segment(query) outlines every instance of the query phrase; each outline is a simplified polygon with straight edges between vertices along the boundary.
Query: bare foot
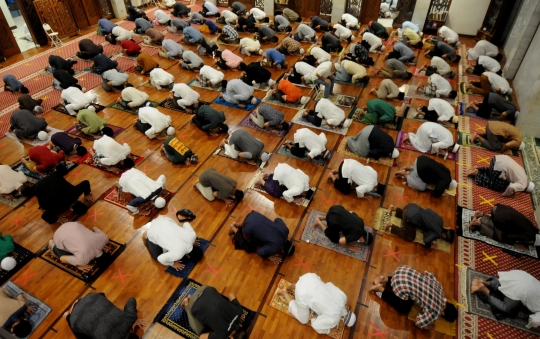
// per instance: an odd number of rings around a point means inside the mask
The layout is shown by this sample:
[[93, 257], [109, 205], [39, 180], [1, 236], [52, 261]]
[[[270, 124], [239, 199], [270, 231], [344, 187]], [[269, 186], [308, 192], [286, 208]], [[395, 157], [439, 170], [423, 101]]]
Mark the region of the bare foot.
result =
[[90, 203], [94, 202], [94, 198], [91, 192], [90, 194], [89, 194], [86, 196], [85, 196], [84, 200], [89, 203]]
[[369, 292], [373, 292], [374, 293], [380, 290], [381, 289], [383, 289], [383, 286], [380, 284], [375, 284], [377, 285], [373, 285], [369, 288]]
[[477, 219], [475, 218], [469, 223], [469, 227], [472, 228], [476, 226], [480, 226], [481, 224], [481, 222]]
[[475, 220], [476, 219], [479, 218], [484, 215], [484, 213], [480, 211], [476, 211], [474, 215]]
[[394, 205], [390, 205], [387, 212], [388, 212], [389, 216], [393, 211], [396, 211], [396, 207]]
[[476, 176], [477, 172], [478, 174], [478, 170], [477, 168], [473, 168], [469, 170], [467, 174], [467, 176], [471, 176], [472, 177]]
[[52, 239], [51, 239], [48, 244], [48, 247], [50, 251], [52, 251], [54, 246], [54, 243]]

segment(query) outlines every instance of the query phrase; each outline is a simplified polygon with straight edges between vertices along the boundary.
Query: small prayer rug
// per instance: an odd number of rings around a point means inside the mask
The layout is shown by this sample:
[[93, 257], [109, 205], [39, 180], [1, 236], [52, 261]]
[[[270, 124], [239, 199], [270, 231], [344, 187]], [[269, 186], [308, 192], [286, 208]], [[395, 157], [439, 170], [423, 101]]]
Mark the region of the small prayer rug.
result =
[[[392, 234], [385, 231], [384, 227], [387, 221], [391, 222], [393, 226], [402, 227], [402, 219], [395, 217], [394, 213], [391, 217], [388, 213], [388, 209], [382, 208], [378, 208], [375, 214], [375, 218], [373, 223], [373, 227], [379, 232], [383, 232], [387, 234]], [[436, 239], [432, 244], [431, 249], [439, 250], [448, 253], [450, 253], [452, 245], [446, 241], [440, 239]], [[425, 245], [423, 239], [423, 232], [417, 229], [416, 230], [416, 236], [414, 242]]]
[[[97, 137], [93, 135], [84, 133], [76, 128], [76, 126], [71, 126], [70, 128], [65, 131], [67, 133], [71, 135], [89, 140], [95, 140], [99, 137]], [[109, 127], [113, 130], [114, 134], [113, 138], [114, 137], [115, 137], [123, 131], [124, 131], [124, 128], [113, 125], [107, 124], [107, 127]]]
[[[41, 175], [29, 170], [25, 162], [34, 165], [30, 167], [35, 167], [36, 164], [27, 157], [25, 157], [14, 165], [12, 167], [13, 170], [21, 172], [27, 176], [29, 180], [33, 179], [37, 182], [43, 178]], [[66, 167], [68, 172], [69, 172], [79, 165], [73, 162], [69, 162], [71, 163], [66, 163]], [[54, 173], [52, 169], [48, 171], [42, 171], [46, 176]]]
[[[159, 106], [162, 107], [176, 111], [188, 114], [195, 114], [193, 113], [189, 113], [184, 110], [185, 109], [175, 107], [169, 100], [170, 99], [166, 99], [160, 103]], [[199, 107], [202, 105], [208, 105], [212, 104], [210, 102], [200, 101], [199, 102]]]
[[365, 88], [367, 87], [369, 82], [354, 82], [356, 83], [342, 81], [336, 80], [335, 83], [341, 84], [358, 87]]
[[488, 120], [460, 115], [458, 118], [458, 125], [457, 127], [458, 131], [469, 133], [485, 133]]
[[[149, 81], [145, 82], [140, 86], [151, 88], [157, 90], [159, 90], [151, 84], [150, 83]], [[170, 92], [172, 89], [172, 87], [164, 86], [158, 91], [165, 92]]]
[[[29, 199], [29, 198], [22, 195], [20, 195], [16, 197], [11, 194], [4, 194], [0, 195], [0, 203], [4, 205], [8, 206], [12, 208], [15, 208], [19, 206]], [[38, 180], [27, 176], [27, 182], [22, 185], [28, 187], [33, 187], [34, 185]]]
[[[187, 297], [195, 293], [202, 284], [194, 280], [188, 278], [182, 280], [167, 302], [154, 319], [154, 321], [166, 327], [183, 338], [190, 339], [198, 339], [198, 337], [193, 331], [190, 325], [186, 312], [181, 306], [182, 301]], [[243, 313], [240, 318], [240, 324], [245, 330], [249, 329], [256, 316], [256, 312], [243, 307]]]
[[471, 239], [477, 240], [502, 249], [530, 256], [536, 258], [538, 258], [537, 250], [535, 246], [529, 246], [527, 252], [512, 245], [511, 245], [496, 241], [493, 239], [482, 235], [478, 229], [474, 231], [470, 229], [469, 225], [473, 218], [475, 211], [457, 206], [457, 213], [456, 218], [457, 230], [458, 234], [466, 238]]
[[[473, 134], [465, 132], [461, 131], [458, 131], [458, 144], [462, 145], [461, 149], [466, 148], [472, 148], [486, 151], [487, 152], [496, 153], [488, 150], [482, 146], [480, 142], [473, 142], [471, 141], [472, 135]], [[497, 152], [500, 153], [517, 157], [521, 153], [517, 150], [513, 149], [510, 149], [503, 153], [501, 152]]]
[[89, 263], [92, 267], [89, 271], [84, 271], [75, 266], [61, 262], [59, 257], [54, 254], [54, 252], [49, 249], [48, 243], [38, 252], [38, 256], [42, 259], [64, 271], [83, 281], [88, 282], [96, 280], [114, 261], [124, 250], [126, 246], [110, 239], [109, 242], [104, 247], [102, 256], [97, 261], [93, 260]]
[[29, 262], [35, 257], [35, 254], [18, 244], [14, 242], [15, 248], [14, 252], [16, 253], [15, 258], [17, 262], [15, 268], [9, 271], [4, 270], [0, 269], [0, 284], [7, 282], [13, 275], [19, 271]]
[[249, 163], [247, 159], [242, 158], [238, 157], [237, 158], [233, 158], [225, 154], [225, 150], [223, 148], [219, 148], [212, 154], [220, 156], [233, 160], [250, 165], [255, 166], [256, 166], [262, 169], [266, 164], [268, 162], [263, 162], [262, 160], [258, 159], [255, 160], [255, 164]]
[[302, 115], [304, 111], [305, 110], [300, 110], [295, 116], [292, 120], [292, 122], [298, 124], [325, 131], [345, 135], [349, 129], [345, 127], [342, 127], [335, 129], [325, 124], [323, 124], [320, 126], [316, 126], [307, 121]]
[[197, 79], [193, 79], [187, 84], [190, 86], [196, 87], [208, 90], [219, 92], [223, 92], [224, 90], [221, 86], [220, 84], [219, 87], [215, 87], [203, 86]]
[[[311, 210], [307, 220], [306, 225], [302, 234], [301, 239], [302, 240], [328, 249], [364, 262], [369, 258], [370, 250], [370, 246], [366, 246], [362, 243], [356, 242], [346, 245], [331, 242], [326, 236], [321, 228], [315, 225], [315, 218], [319, 216], [326, 216], [326, 213], [314, 210]], [[373, 228], [365, 226], [365, 230], [373, 235]], [[326, 221], [322, 221], [323, 222], [326, 226]]]
[[[3, 289], [7, 290], [12, 296], [16, 296], [20, 294], [24, 294], [27, 297], [29, 305], [27, 306], [35, 307], [36, 309], [34, 313], [29, 316], [28, 320], [32, 325], [32, 334], [39, 325], [40, 325], [49, 314], [52, 309], [46, 304], [32, 295], [29, 294], [24, 291], [14, 283], [9, 281], [3, 286]], [[31, 334], [29, 336], [24, 338], [30, 338]]]
[[[435, 331], [452, 337], [456, 336], [456, 322], [451, 323], [445, 320], [440, 316], [435, 322]], [[412, 308], [408, 315], [408, 320], [415, 322], [418, 315], [422, 310], [420, 306], [415, 303]], [[449, 303], [456, 305], [457, 302], [452, 300], [448, 300]]]
[[[197, 264], [185, 255], [181, 260], [181, 262], [184, 266], [183, 270], [178, 271], [174, 268], [170, 266], [165, 270], [165, 272], [184, 279], [188, 277], [189, 274], [195, 266]], [[197, 238], [197, 240], [200, 244], [200, 248], [204, 251], [207, 249], [210, 244], [208, 240], [200, 238]]]
[[[281, 277], [280, 280], [275, 290], [272, 298], [269, 305], [273, 308], [281, 312], [286, 314], [291, 317], [295, 317], [289, 312], [288, 305], [277, 293], [278, 288], [282, 288], [287, 285], [291, 283]], [[328, 336], [334, 339], [342, 339], [344, 334], [345, 326], [344, 322], [342, 318], [336, 328], [338, 333], [334, 336], [328, 334]], [[318, 316], [312, 311], [310, 311], [310, 319], [316, 318]], [[288, 291], [293, 300], [295, 299], [295, 295], [294, 291]], [[350, 305], [345, 305], [346, 310], [350, 310]]]
[[262, 102], [280, 106], [299, 110], [304, 108], [310, 100], [306, 101], [306, 104], [301, 104], [300, 100], [297, 101], [293, 103], [285, 102], [283, 102], [279, 100], [275, 100], [275, 99], [272, 95], [271, 91], [268, 91], [264, 98], [263, 97]]
[[[527, 175], [531, 181], [536, 183], [540, 183], [540, 139], [536, 139], [531, 136], [527, 136], [523, 135], [523, 141], [525, 145], [525, 148], [522, 154], [524, 166]], [[540, 204], [540, 185], [536, 185], [532, 193], [531, 194], [534, 206], [536, 209]]]
[[[413, 78], [412, 82], [409, 86], [408, 92], [405, 93], [405, 97], [409, 99], [409, 100], [413, 98], [425, 100], [429, 100], [435, 98], [434, 96], [429, 96], [422, 93], [417, 92], [418, 85], [422, 82], [427, 85], [427, 80], [422, 81], [421, 79], [417, 78]], [[451, 99], [446, 97], [442, 97], [439, 99], [442, 99], [448, 102], [454, 106], [457, 102], [457, 97], [453, 99]]]
[[[482, 117], [477, 116], [477, 111], [473, 108], [472, 107], [467, 110], [466, 109], [467, 103], [463, 102], [459, 102], [458, 105], [459, 114], [460, 116], [473, 118], [480, 121], [480, 120], [484, 122], [485, 125], [489, 121], [501, 121], [500, 117], [500, 113], [499, 113], [495, 110], [492, 111], [490, 118], [486, 119]], [[508, 122], [513, 125], [515, 125], [515, 118]]]
[[[281, 145], [279, 149], [278, 149], [276, 153], [279, 154], [296, 159], [307, 162], [315, 163], [319, 166], [324, 166], [324, 163], [325, 165], [327, 159], [324, 159], [323, 154], [324, 156], [324, 153], [316, 157], [312, 160], [308, 159], [307, 152], [304, 157], [301, 158], [296, 156], [292, 154], [290, 149]], [[284, 141], [288, 141], [292, 142], [292, 140], [286, 140]]]
[[379, 158], [379, 160], [373, 159], [374, 158], [369, 158], [361, 157], [351, 151], [348, 147], [347, 143], [348, 137], [344, 137], [340, 143], [337, 150], [337, 153], [348, 157], [351, 157], [360, 159], [365, 160], [367, 165], [369, 165], [369, 163], [376, 163], [384, 165], [389, 167], [393, 167], [394, 165], [394, 159], [390, 158]]
[[413, 67], [413, 72], [412, 72], [414, 77], [423, 78], [427, 78], [429, 77], [425, 75], [425, 70], [421, 70], [421, 69], [417, 67]]
[[261, 99], [256, 97], [257, 101], [255, 104], [250, 103], [246, 105], [244, 106], [246, 107], [240, 107], [239, 105], [228, 102], [222, 98], [217, 97], [214, 101], [213, 103], [216, 104], [222, 105], [234, 108], [248, 111], [252, 111], [261, 101]]
[[[269, 134], [280, 137], [284, 137], [287, 133], [287, 131], [283, 130], [278, 130], [278, 132], [276, 133], [270, 130], [265, 128], [261, 128], [252, 121], [250, 117], [252, 114], [256, 114], [253, 112], [249, 114], [240, 122], [240, 124], [238, 125], [254, 129]], [[290, 124], [291, 126], [291, 122], [287, 122]]]
[[[420, 118], [417, 114], [418, 114], [418, 111], [416, 107], [409, 106], [407, 110], [406, 118], [425, 122], [429, 121], [424, 118]], [[456, 128], [456, 124], [447, 121], [445, 122], [437, 122], [441, 125], [447, 128], [447, 129], [451, 128], [455, 129]], [[427, 101], [425, 104], [427, 105]], [[410, 105], [410, 101], [409, 104], [407, 105]]]
[[[107, 108], [112, 108], [120, 110], [127, 112], [131, 114], [138, 115], [138, 111], [126, 108], [121, 105], [115, 101], [114, 102], [108, 105]], [[149, 101], [147, 102], [150, 103], [150, 107], [154, 107], [155, 108], [159, 106], [159, 102]]]
[[[130, 194], [125, 193], [119, 198], [116, 186], [113, 186], [101, 195], [99, 199], [107, 202], [127, 210], [126, 206], [130, 200], [126, 199], [125, 196]], [[137, 215], [146, 216], [152, 219], [158, 214], [161, 209], [156, 208], [154, 205], [154, 201], [150, 201], [138, 206], [139, 212]], [[176, 194], [165, 189], [161, 189], [163, 190], [156, 196], [165, 199], [167, 204], [174, 196]]]
[[[331, 94], [327, 99], [331, 101], [334, 105], [343, 107], [348, 108], [354, 107], [356, 105], [357, 101], [357, 97], [340, 94]], [[324, 91], [320, 91], [313, 99], [315, 102], [324, 97]]]
[[[424, 154], [430, 154], [428, 153], [424, 153], [415, 148], [411, 145], [404, 143], [403, 140], [407, 137], [409, 133], [408, 132], [400, 131], [396, 142], [396, 146], [399, 148], [408, 150]], [[457, 153], [448, 152], [448, 156], [447, 159], [450, 160], [454, 160], [454, 161], [458, 159]]]
[[58, 132], [61, 132], [61, 130], [55, 128], [50, 126], [46, 127], [48, 128], [47, 135], [48, 133], [47, 139], [42, 141], [36, 137], [36, 138], [32, 140], [24, 139], [20, 139], [16, 136], [14, 132], [7, 132], [5, 136], [9, 138], [14, 139], [22, 143], [25, 143], [32, 146], [41, 146], [49, 143], [52, 135]]
[[[379, 127], [388, 129], [393, 130], [401, 130], [401, 129], [404, 119], [403, 117], [397, 117], [396, 121], [387, 122], [382, 125], [378, 125]], [[356, 107], [354, 108], [353, 108], [348, 117], [354, 121], [360, 123], [364, 123], [362, 117], [360, 117], [361, 112], [361, 108], [360, 107]]]
[[[67, 115], [72, 116], [72, 115], [68, 112], [63, 104], [58, 104], [58, 105], [53, 107], [52, 109], [56, 111]], [[98, 113], [105, 109], [106, 107], [102, 105], [98, 104], [90, 104], [95, 108], [95, 112]], [[73, 117], [77, 117], [75, 116], [73, 116]]]
[[[467, 172], [474, 167], [489, 167], [491, 160], [496, 153], [472, 147], [462, 147], [459, 153], [459, 157], [456, 170], [456, 174], [458, 183], [458, 205], [470, 209], [487, 213], [491, 213], [491, 208], [497, 204], [502, 204], [510, 206], [516, 209], [536, 224], [534, 217], [534, 211], [530, 194], [525, 192], [517, 192], [514, 198], [502, 196], [502, 192], [497, 192], [484, 187], [479, 186], [474, 183], [474, 178], [467, 177]], [[523, 166], [523, 160], [518, 157], [511, 157], [521, 166]]]
[[[103, 171], [114, 175], [119, 176], [124, 172], [129, 169], [124, 168], [118, 164], [114, 166], [101, 167], [94, 164], [93, 157], [88, 152], [86, 155], [78, 159], [78, 163], [82, 163]], [[133, 160], [134, 164], [134, 168], [136, 166], [144, 160], [144, 157], [143, 157], [130, 153], [127, 157]]]
[[[254, 177], [248, 186], [248, 188], [253, 189], [251, 190], [257, 191], [266, 195], [271, 196], [269, 193], [262, 188], [256, 186], [256, 182], [263, 174], [262, 172], [257, 175], [254, 176]], [[293, 201], [292, 203], [296, 204], [297, 205], [307, 207], [312, 199], [317, 189], [316, 187], [310, 187], [310, 188], [313, 192], [313, 194], [310, 199], [303, 197], [302, 198], [301, 202], [297, 203]], [[286, 200], [282, 197], [280, 199]]]

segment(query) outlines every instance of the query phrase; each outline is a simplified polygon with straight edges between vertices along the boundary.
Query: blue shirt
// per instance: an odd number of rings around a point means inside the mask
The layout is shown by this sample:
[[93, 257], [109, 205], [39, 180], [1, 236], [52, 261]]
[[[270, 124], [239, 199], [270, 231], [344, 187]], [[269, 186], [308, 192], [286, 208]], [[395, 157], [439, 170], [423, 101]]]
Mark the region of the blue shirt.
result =
[[10, 87], [10, 91], [18, 91], [23, 85], [23, 83], [19, 81], [16, 77], [10, 74], [3, 76], [3, 82]]
[[414, 53], [410, 48], [400, 41], [394, 45], [394, 51], [396, 51], [400, 54], [400, 58], [398, 60], [405, 62], [415, 57]]
[[285, 56], [281, 53], [275, 49], [271, 48], [272, 49], [268, 49], [266, 53], [266, 57], [271, 61], [275, 63], [283, 63], [281, 62], [285, 61]]
[[412, 30], [417, 33], [420, 31], [418, 26], [410, 21], [404, 21], [402, 25], [402, 29], [403, 31], [408, 28], [410, 28]]
[[248, 242], [263, 244], [257, 251], [258, 255], [264, 258], [280, 253], [281, 250], [288, 240], [289, 230], [281, 218], [278, 218], [272, 221], [265, 216], [256, 211], [252, 211], [248, 215], [245, 220], [241, 230], [244, 237]]
[[102, 29], [100, 30], [104, 33], [111, 33], [113, 28], [117, 26], [117, 25], [113, 23], [106, 19], [103, 18], [98, 20], [98, 24]]
[[204, 39], [204, 36], [196, 29], [190, 26], [186, 27], [183, 30], [184, 35], [193, 43], [198, 42]]
[[211, 34], [213, 34], [217, 31], [219, 27], [212, 21], [210, 20], [206, 20], [205, 23], [209, 28], [211, 32]]

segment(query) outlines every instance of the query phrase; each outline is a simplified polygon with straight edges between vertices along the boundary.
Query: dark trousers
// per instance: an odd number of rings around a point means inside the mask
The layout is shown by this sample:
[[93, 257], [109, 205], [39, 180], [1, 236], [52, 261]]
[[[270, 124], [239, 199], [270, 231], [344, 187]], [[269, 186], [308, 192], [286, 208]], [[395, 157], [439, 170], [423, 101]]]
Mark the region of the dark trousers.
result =
[[286, 102], [283, 98], [283, 97], [285, 94], [281, 90], [277, 90], [273, 96], [275, 100], [277, 100], [281, 102]]
[[343, 177], [342, 172], [343, 162], [339, 165], [338, 172], [338, 177], [334, 182], [334, 188], [335, 188], [343, 194], [345, 195], [349, 195], [351, 191], [351, 184], [348, 183], [348, 179], [344, 178]]
[[303, 58], [305, 59], [303, 61], [311, 65], [312, 66], [316, 67], [315, 64], [317, 60], [314, 56], [310, 55], [307, 56]]
[[115, 45], [116, 45], [117, 41], [116, 38], [117, 38], [114, 34], [110, 34], [110, 35], [105, 36], [105, 40], [109, 42], [110, 44]]
[[204, 119], [197, 116], [195, 116], [192, 120], [192, 121], [198, 128], [202, 130], [202, 127], [210, 123], [210, 122]]
[[485, 140], [481, 142], [482, 146], [489, 150], [497, 152], [501, 151], [504, 144], [499, 138], [490, 131], [489, 126], [486, 126], [486, 131], [485, 135], [483, 135], [484, 139]]
[[87, 60], [91, 59], [96, 56], [94, 53], [90, 53], [86, 51], [81, 51], [77, 52], [77, 57], [81, 59]]
[[300, 147], [298, 143], [294, 143], [296, 144], [289, 150], [291, 150], [291, 154], [295, 156], [300, 158], [304, 158], [306, 156], [306, 152], [310, 151], [305, 147]]
[[415, 226], [407, 222], [406, 223], [407, 206], [405, 206], [404, 209], [398, 208], [397, 207], [395, 217], [402, 219], [402, 223], [403, 227], [399, 227], [393, 226], [391, 229], [391, 234], [395, 235], [405, 240], [411, 242], [415, 240], [416, 234], [416, 230]]
[[303, 75], [297, 72], [297, 71], [294, 66], [293, 69], [293, 73], [292, 75], [288, 77], [288, 79], [291, 83], [298, 84], [302, 84], [302, 77]]
[[135, 207], [139, 206], [147, 202], [152, 200], [155, 197], [161, 192], [163, 188], [160, 187], [155, 191], [150, 194], [147, 198], [140, 197], [136, 197], [127, 203], [127, 205]]
[[163, 250], [161, 247], [156, 244], [152, 242], [147, 238], [146, 241], [146, 245], [151, 256], [154, 260], [157, 260], [160, 255], [163, 254]]
[[221, 68], [221, 69], [226, 70], [230, 69], [228, 65], [227, 65], [225, 60], [221, 59], [219, 60], [218, 60], [216, 64]]
[[314, 110], [310, 110], [306, 116], [306, 120], [315, 126], [320, 127], [322, 123], [322, 118], [318, 117], [316, 112]]
[[414, 305], [414, 301], [410, 299], [408, 300], [404, 300], [395, 295], [390, 286], [391, 282], [392, 276], [388, 277], [388, 281], [384, 290], [382, 293], [381, 299], [387, 303], [400, 313], [406, 315], [408, 315]]
[[424, 118], [428, 121], [433, 122], [437, 122], [437, 121], [439, 117], [436, 111], [432, 110], [428, 110], [425, 106], [422, 109], [423, 114], [424, 112]]
[[481, 293], [475, 293], [480, 299], [483, 302], [489, 305], [493, 313], [497, 320], [502, 320], [506, 318], [515, 318], [518, 314], [523, 305], [520, 300], [514, 300], [507, 297], [499, 291], [500, 284], [498, 278], [490, 278], [486, 281], [490, 282], [490, 286], [486, 287], [491, 291], [489, 296], [485, 294]]
[[143, 123], [139, 120], [138, 120], [135, 125], [135, 128], [141, 132], [144, 133], [152, 127], [151, 125], [147, 123]]
[[57, 246], [53, 246], [52, 252], [58, 257], [65, 256], [69, 256], [73, 255], [72, 253], [64, 250], [59, 249]]

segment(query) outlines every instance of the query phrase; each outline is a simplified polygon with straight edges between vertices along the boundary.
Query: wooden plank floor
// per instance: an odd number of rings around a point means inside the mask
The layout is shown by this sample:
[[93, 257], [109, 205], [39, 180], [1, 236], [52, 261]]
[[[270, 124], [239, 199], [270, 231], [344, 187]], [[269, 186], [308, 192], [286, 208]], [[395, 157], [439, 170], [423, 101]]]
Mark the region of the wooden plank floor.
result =
[[[294, 282], [307, 271], [317, 273], [325, 281], [331, 281], [345, 292], [358, 320], [354, 327], [345, 331], [344, 338], [362, 338], [376, 332], [371, 323], [381, 330], [390, 330], [389, 338], [444, 338], [441, 334], [417, 329], [414, 324], [385, 305], [376, 297], [366, 292], [374, 277], [381, 274], [388, 275], [400, 265], [407, 264], [421, 271], [430, 270], [440, 279], [448, 297], [454, 297], [454, 250], [450, 253], [425, 249], [419, 244], [406, 242], [396, 237], [378, 234], [367, 263], [300, 241], [309, 211], [316, 210], [326, 212], [331, 204], [339, 204], [359, 214], [367, 225], [372, 225], [376, 209], [393, 204], [402, 208], [407, 201], [431, 208], [443, 217], [446, 227], [455, 227], [455, 197], [432, 198], [431, 194], [410, 189], [394, 176], [399, 167], [412, 164], [418, 153], [403, 150], [393, 169], [376, 163], [370, 165], [379, 173], [379, 182], [389, 184], [383, 199], [366, 200], [340, 194], [326, 180], [329, 171], [338, 167], [343, 157], [335, 151], [329, 162], [321, 167], [277, 154], [273, 155], [264, 170], [272, 170], [281, 161], [303, 170], [310, 178], [310, 184], [318, 188], [308, 208], [287, 203], [252, 190], [247, 191], [244, 201], [231, 209], [220, 202], [207, 202], [193, 187], [199, 174], [207, 168], [214, 168], [236, 179], [241, 189], [245, 189], [252, 178], [259, 173], [258, 168], [213, 154], [223, 137], [210, 137], [189, 124], [190, 115], [159, 108], [171, 117], [179, 135], [199, 156], [199, 163], [195, 165], [173, 165], [159, 153], [160, 140], [150, 140], [131, 126], [135, 115], [113, 109], [105, 109], [101, 115], [110, 123], [127, 129], [115, 139], [130, 144], [133, 153], [145, 157], [137, 167], [154, 179], [163, 173], [167, 178], [166, 189], [177, 193], [160, 214], [173, 217], [176, 209], [189, 208], [198, 216], [192, 224], [199, 236], [211, 240], [212, 244], [206, 252], [205, 258], [195, 267], [190, 276], [201, 283], [212, 285], [224, 293], [234, 292], [244, 306], [261, 313], [256, 320], [250, 338], [325, 338], [308, 327], [270, 307], [268, 303], [280, 277]], [[152, 260], [141, 239], [142, 230], [149, 221], [145, 216], [133, 216], [126, 210], [98, 200], [80, 220], [88, 227], [100, 227], [111, 239], [127, 244], [126, 251], [90, 286], [38, 258], [16, 273], [12, 280], [23, 278], [27, 271], [34, 274], [22, 288], [51, 306], [53, 310], [31, 338], [74, 338], [62, 315], [75, 300], [88, 293], [103, 292], [120, 308], [131, 297], [136, 298], [140, 315], [151, 322], [181, 280], [164, 272], [164, 267]], [[227, 235], [229, 223], [241, 220], [253, 209], [271, 218], [283, 218], [297, 247], [295, 255], [278, 265], [235, 249]], [[15, 210], [0, 204], [0, 232], [13, 235], [16, 242], [35, 252], [45, 245], [60, 225], [49, 225], [40, 218], [37, 201], [34, 197]], [[66, 177], [73, 183], [88, 179], [91, 183], [93, 194], [97, 198], [117, 181], [117, 177], [88, 166], [81, 165]], [[0, 163], [13, 164], [28, 152], [29, 145], [3, 137], [0, 141]], [[336, 84], [335, 92], [359, 97], [357, 107], [363, 107], [366, 101], [375, 98], [368, 91], [383, 78], [373, 77], [366, 88]], [[304, 126], [295, 125], [284, 138], [248, 129], [250, 133], [264, 142], [266, 151], [275, 152], [284, 139], [292, 139], [295, 130]], [[53, 111], [45, 116], [51, 127], [66, 129], [75, 122], [72, 117]], [[225, 112], [229, 126], [235, 128], [249, 112], [220, 105], [212, 106]], [[176, 83], [188, 83], [197, 75], [174, 65], [167, 70], [174, 75]], [[180, 337], [156, 323], [146, 334], [147, 339]], [[116, 100], [118, 94], [107, 93], [99, 86], [91, 91], [97, 95], [99, 104], [107, 105]], [[140, 87], [154, 101], [163, 101], [168, 94], [148, 87]], [[329, 150], [336, 150], [343, 136], [327, 132]], [[197, 88], [203, 101], [213, 101], [219, 93]], [[148, 77], [130, 73], [130, 82], [138, 86], [148, 81]], [[405, 120], [403, 131], [414, 131], [421, 123], [417, 121]], [[278, 107], [290, 122], [297, 111], [288, 108]], [[353, 136], [365, 126], [354, 122], [346, 135]], [[399, 261], [386, 254], [386, 247], [399, 252]], [[240, 72], [225, 71], [227, 80], [237, 78]], [[437, 158], [455, 172], [455, 162]], [[379, 55], [375, 67], [384, 66], [384, 55]], [[271, 69], [275, 80], [286, 71]], [[299, 57], [287, 56], [291, 68]], [[124, 282], [115, 278], [120, 272], [127, 275]], [[210, 265], [220, 271], [214, 275], [209, 270]], [[266, 93], [256, 90], [255, 95], [262, 98]], [[461, 43], [474, 44], [471, 39], [463, 39]], [[386, 131], [396, 139], [397, 131]], [[13, 61], [32, 55], [27, 52]], [[91, 143], [83, 138], [85, 147], [91, 147]], [[263, 48], [271, 48], [277, 44], [265, 44]], [[418, 64], [425, 63], [422, 52]], [[221, 46], [238, 51], [234, 46]], [[308, 95], [309, 89], [303, 89], [304, 95]], [[299, 262], [311, 263], [302, 267]], [[314, 107], [311, 100], [307, 108]]]

